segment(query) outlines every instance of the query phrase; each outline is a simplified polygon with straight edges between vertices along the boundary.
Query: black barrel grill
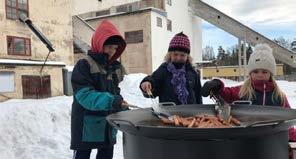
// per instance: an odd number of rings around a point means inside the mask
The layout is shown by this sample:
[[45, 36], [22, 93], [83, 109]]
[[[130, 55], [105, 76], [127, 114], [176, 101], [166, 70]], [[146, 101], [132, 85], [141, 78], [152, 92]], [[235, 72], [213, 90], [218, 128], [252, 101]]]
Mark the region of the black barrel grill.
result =
[[[149, 111], [139, 109], [116, 113], [107, 117], [108, 122], [116, 128], [123, 132], [123, 150], [125, 159], [288, 159], [288, 128], [295, 124], [296, 114], [294, 110], [280, 107], [262, 106], [258, 106], [232, 105], [232, 116], [238, 119], [242, 122], [242, 126], [227, 128], [194, 128], [178, 127], [163, 125], [158, 118]], [[214, 115], [214, 105], [180, 105], [178, 106], [169, 106], [164, 108], [167, 112], [185, 117], [203, 114], [207, 114]]]

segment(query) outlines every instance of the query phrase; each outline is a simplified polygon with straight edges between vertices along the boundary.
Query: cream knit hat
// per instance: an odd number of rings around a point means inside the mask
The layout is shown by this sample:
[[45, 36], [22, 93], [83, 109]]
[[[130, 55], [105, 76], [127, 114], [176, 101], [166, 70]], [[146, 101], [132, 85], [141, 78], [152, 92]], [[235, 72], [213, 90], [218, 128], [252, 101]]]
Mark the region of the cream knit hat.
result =
[[275, 59], [272, 53], [273, 50], [272, 49], [269, 45], [265, 44], [257, 44], [254, 49], [254, 51], [250, 56], [248, 63], [248, 74], [250, 74], [253, 70], [258, 69], [264, 69], [269, 71], [273, 74], [271, 75], [276, 75], [276, 64]]

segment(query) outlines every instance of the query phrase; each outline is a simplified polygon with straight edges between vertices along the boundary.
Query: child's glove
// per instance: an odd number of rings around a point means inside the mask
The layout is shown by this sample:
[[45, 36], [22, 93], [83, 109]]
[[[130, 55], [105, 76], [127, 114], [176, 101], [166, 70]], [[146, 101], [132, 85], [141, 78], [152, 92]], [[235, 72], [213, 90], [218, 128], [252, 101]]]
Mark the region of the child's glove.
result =
[[202, 88], [201, 89], [201, 94], [204, 98], [205, 97], [209, 96], [211, 92], [215, 95], [218, 95], [220, 91], [222, 84], [222, 82], [220, 80], [216, 79], [213, 80], [205, 82]]
[[121, 109], [124, 110], [129, 110], [129, 105], [124, 99], [121, 104]]
[[123, 99], [121, 95], [114, 95], [114, 98], [112, 106], [114, 110], [121, 110], [121, 105], [123, 101]]

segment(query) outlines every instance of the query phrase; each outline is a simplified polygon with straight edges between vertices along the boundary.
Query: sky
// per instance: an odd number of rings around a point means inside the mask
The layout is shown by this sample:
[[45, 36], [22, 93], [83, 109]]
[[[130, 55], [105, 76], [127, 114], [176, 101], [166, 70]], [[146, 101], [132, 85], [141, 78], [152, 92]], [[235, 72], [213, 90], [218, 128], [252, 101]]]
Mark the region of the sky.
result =
[[[270, 1], [262, 0], [204, 0], [202, 1], [212, 6], [221, 11], [227, 15], [235, 19], [251, 28], [269, 38], [272, 39], [280, 37], [291, 40], [296, 40], [296, 0], [268, 0]], [[238, 43], [238, 39], [231, 35], [203, 20], [202, 26], [203, 32], [203, 49], [206, 45], [213, 46], [215, 54], [217, 52], [217, 48], [221, 45], [225, 49], [230, 47]]]

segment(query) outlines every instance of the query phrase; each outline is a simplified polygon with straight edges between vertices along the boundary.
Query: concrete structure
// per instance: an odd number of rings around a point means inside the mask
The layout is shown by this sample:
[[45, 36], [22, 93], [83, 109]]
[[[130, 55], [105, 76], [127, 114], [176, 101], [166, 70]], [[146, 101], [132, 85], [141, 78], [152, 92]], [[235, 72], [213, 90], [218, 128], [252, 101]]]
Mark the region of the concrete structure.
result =
[[[260, 43], [265, 43], [269, 45], [273, 48], [273, 54], [276, 59], [280, 61], [293, 67], [296, 67], [296, 58], [295, 53], [290, 50], [285, 48], [268, 38], [250, 28], [225, 14], [211, 6], [199, 0], [189, 0], [190, 12], [191, 10], [192, 14], [196, 15], [216, 26], [231, 34], [239, 39], [239, 41], [244, 41], [242, 42], [250, 44], [253, 46]], [[244, 63], [246, 66], [246, 54], [244, 53]], [[245, 53], [246, 49], [245, 49], [244, 50]], [[242, 45], [237, 45], [240, 46]]]
[[[44, 1], [32, 0], [24, 1], [16, 0], [14, 2], [18, 3], [18, 8], [11, 9], [15, 3], [10, 3], [13, 1], [5, 0], [5, 3], [0, 3], [0, 28], [1, 32], [0, 41], [0, 78], [4, 80], [0, 82], [0, 85], [6, 84], [13, 80], [12, 87], [0, 87], [0, 100], [4, 100], [6, 98], [23, 98], [23, 85], [22, 77], [28, 76], [37, 77], [47, 76], [50, 77], [50, 83], [49, 95], [54, 96], [63, 95], [62, 72], [62, 67], [66, 65], [73, 65], [74, 58], [73, 53], [72, 11], [72, 4], [70, 0], [52, 0]], [[39, 72], [42, 64], [48, 53], [48, 50], [45, 46], [26, 25], [18, 20], [18, 13], [23, 12], [21, 7], [24, 7], [33, 23], [51, 42], [53, 44], [56, 51], [50, 54], [48, 59], [49, 61], [45, 66], [41, 75]]]
[[[82, 9], [76, 9], [73, 13], [79, 13], [82, 18], [94, 28], [96, 28], [102, 19], [107, 19], [116, 25], [121, 33], [127, 38], [126, 36], [138, 36], [142, 39], [132, 39], [138, 42], [128, 42], [127, 48], [121, 59], [122, 62], [130, 73], [135, 73], [140, 72], [149, 74], [159, 66], [163, 61], [164, 57], [167, 52], [169, 41], [175, 34], [182, 31], [189, 36], [191, 43], [191, 55], [194, 59], [194, 61], [201, 61], [202, 55], [201, 20], [188, 11], [188, 0], [177, 1], [159, 0], [150, 1], [152, 0], [133, 1], [119, 0], [115, 1], [110, 1], [95, 2], [91, 1], [93, 5], [89, 7], [91, 11], [86, 13], [81, 13], [86, 10], [87, 6], [83, 6]], [[83, 29], [79, 24], [74, 25], [74, 30], [82, 31], [74, 34], [75, 38], [76, 34], [85, 36]], [[94, 6], [99, 7], [96, 11]]]
[[73, 15], [77, 15], [85, 13], [87, 13], [95, 11], [108, 9], [114, 6], [125, 4], [138, 1], [140, 0], [83, 0], [85, 1], [77, 0], [73, 0]]
[[167, 17], [172, 21], [172, 33], [174, 34], [169, 35], [169, 41], [173, 35], [181, 31], [188, 35], [191, 43], [191, 54], [190, 54], [193, 58], [193, 62], [202, 61], [202, 31], [201, 27], [202, 19], [197, 16], [191, 12], [190, 13], [190, 9], [189, 0], [181, 0], [183, 1], [177, 0], [168, 0], [172, 3], [171, 4], [170, 6], [167, 2], [166, 5], [166, 11], [168, 15]]
[[296, 54], [296, 41], [293, 41], [291, 44], [291, 46], [292, 52], [293, 50]]
[[[24, 89], [23, 85], [25, 84], [24, 81], [24, 76], [32, 76], [39, 77], [39, 73], [42, 62], [37, 64], [34, 64], [34, 62], [26, 64], [26, 60], [22, 63], [16, 62], [20, 60], [10, 60], [10, 63], [6, 62], [0, 61], [0, 76], [1, 82], [0, 91], [1, 89], [0, 96], [0, 101], [5, 100], [8, 98], [16, 98], [20, 99], [24, 97], [24, 92], [23, 94]], [[63, 63], [49, 62], [53, 64], [50, 64], [44, 67], [43, 74], [45, 75], [49, 75], [50, 77], [50, 96], [58, 96], [63, 95], [63, 84], [62, 69], [65, 65]], [[30, 85], [33, 85], [37, 83], [30, 83], [33, 81], [29, 81]], [[34, 92], [39, 93], [38, 89]], [[11, 77], [11, 79], [8, 78]]]
[[[150, 20], [152, 18], [151, 15], [152, 9], [147, 9], [134, 14], [130, 13], [126, 13], [114, 16], [109, 16], [107, 19], [115, 25], [117, 26], [122, 35], [124, 35], [128, 32], [138, 31], [142, 32], [142, 42], [135, 42], [129, 43], [128, 41], [128, 46], [123, 54], [120, 59], [121, 61], [127, 69], [128, 72], [131, 73], [137, 72], [150, 73], [152, 72], [152, 59], [158, 59], [153, 57], [152, 46], [152, 38], [150, 33], [152, 32]], [[86, 20], [91, 26], [95, 27], [99, 24], [101, 20], [106, 18], [96, 18], [94, 19], [90, 19]], [[136, 22], [138, 23], [131, 23]]]

